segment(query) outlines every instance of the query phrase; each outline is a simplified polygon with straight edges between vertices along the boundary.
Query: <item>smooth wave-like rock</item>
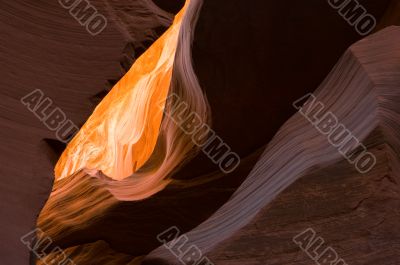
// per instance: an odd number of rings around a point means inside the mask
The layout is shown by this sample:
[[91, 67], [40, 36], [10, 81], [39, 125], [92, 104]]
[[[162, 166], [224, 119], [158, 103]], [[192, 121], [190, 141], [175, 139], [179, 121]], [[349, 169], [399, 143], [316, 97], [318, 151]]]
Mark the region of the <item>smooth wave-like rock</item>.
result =
[[[132, 217], [143, 211], [151, 218], [146, 218], [151, 244], [144, 246], [141, 252], [149, 251], [157, 245], [155, 237], [162, 222], [163, 228], [171, 224], [179, 224], [187, 231], [203, 221], [221, 205], [239, 185], [259, 155], [248, 156], [267, 143], [278, 128], [292, 113], [289, 103], [302, 94], [313, 89], [328, 72], [337, 58], [349, 44], [360, 38], [324, 1], [310, 1], [294, 7], [292, 1], [259, 1], [250, 7], [245, 1], [206, 1], [195, 36], [194, 57], [195, 68], [202, 85], [209, 96], [214, 118], [213, 123], [223, 138], [229, 140], [242, 157], [251, 157], [251, 162], [245, 163], [242, 169], [230, 176], [233, 181], [222, 179], [219, 186], [201, 186], [190, 196], [192, 190], [174, 188], [165, 202], [163, 196], [156, 197], [152, 209], [155, 215], [145, 211], [148, 202], [135, 204], [125, 216], [121, 214], [127, 204], [121, 203], [117, 211], [96, 217], [105, 221], [91, 230], [82, 228], [79, 238], [59, 235], [63, 239], [55, 243], [68, 241], [67, 246], [94, 242], [93, 231], [103, 231], [98, 237], [109, 238], [116, 234], [112, 240], [114, 249], [133, 241], [127, 237], [124, 242], [117, 241], [129, 230], [132, 235], [143, 230], [143, 220]], [[130, 10], [132, 6], [143, 6], [132, 0], [114, 7], [115, 1], [93, 1], [109, 20], [109, 25], [103, 33], [93, 38], [58, 3], [39, 0], [31, 4], [26, 1], [0, 2], [1, 62], [2, 78], [0, 82], [2, 88], [3, 108], [1, 126], [3, 135], [0, 155], [2, 163], [1, 206], [2, 219], [0, 261], [5, 264], [27, 264], [28, 249], [19, 241], [19, 237], [32, 229], [36, 216], [50, 192], [52, 179], [52, 161], [56, 160], [63, 147], [35, 116], [20, 105], [19, 98], [36, 88], [40, 88], [48, 95], [79, 125], [85, 121], [97, 103], [136, 59], [132, 54], [139, 55], [151, 44], [148, 37], [165, 29], [165, 18], [173, 16], [164, 14], [152, 14], [148, 24], [135, 23], [139, 26], [137, 35], [128, 24], [135, 22], [136, 10]], [[193, 178], [213, 171], [214, 166], [204, 157], [190, 164], [176, 176], [180, 178]], [[371, 12], [380, 17], [387, 1], [363, 1]], [[274, 95], [272, 104], [265, 104], [265, 95]], [[248, 132], [240, 128], [241, 123], [250, 125]], [[144, 39], [131, 39], [147, 31]], [[122, 223], [114, 233], [112, 228], [114, 223]], [[262, 127], [266, 120], [270, 120], [268, 126]], [[293, 22], [294, 17], [305, 23]], [[289, 74], [292, 78], [281, 78]], [[303, 71], [298, 71], [300, 63]], [[262, 117], [253, 113], [263, 113]], [[266, 88], [276, 87], [275, 91]], [[254, 93], [248, 92], [249, 87]]]
[[[307, 257], [295, 257], [295, 245], [285, 248], [291, 254], [287, 257], [271, 257], [271, 262], [265, 251], [259, 253], [260, 257], [253, 256], [255, 251], [261, 247], [251, 244], [252, 237], [256, 234], [259, 240], [266, 243], [265, 248], [274, 251], [270, 237], [277, 237], [278, 242], [286, 245], [291, 244], [292, 237], [314, 224], [323, 233], [324, 229], [345, 232], [346, 236], [339, 236], [331, 242], [341, 249], [345, 249], [342, 254], [350, 264], [397, 264], [400, 260], [398, 253], [398, 236], [389, 236], [399, 232], [398, 213], [389, 210], [398, 208], [399, 190], [399, 178], [398, 173], [400, 149], [399, 136], [400, 93], [398, 89], [400, 85], [400, 27], [392, 26], [356, 43], [349, 48], [323, 83], [314, 93], [318, 101], [324, 105], [324, 110], [316, 115], [332, 112], [338, 119], [356, 138], [360, 140], [377, 159], [377, 163], [372, 170], [364, 174], [357, 172], [328, 140], [326, 135], [322, 133], [299, 112], [286, 122], [271, 141], [248, 177], [224, 206], [203, 223], [185, 235], [190, 239], [184, 244], [197, 246], [203, 254], [215, 258], [218, 264], [283, 264], [295, 264], [311, 262]], [[345, 200], [339, 202], [344, 205], [335, 205], [336, 209], [334, 216], [325, 215], [322, 209], [317, 212], [335, 224], [324, 225], [322, 218], [304, 220], [295, 224], [296, 216], [289, 218], [293, 223], [280, 231], [263, 225], [268, 225], [269, 204], [286, 188], [300, 178], [317, 176], [338, 186], [358, 182], [360, 195], [350, 199], [359, 199], [359, 203], [355, 205]], [[166, 247], [162, 246], [148, 255], [145, 260], [162, 259], [169, 264], [180, 264], [180, 261]], [[353, 147], [347, 151], [355, 157], [361, 154], [358, 148]], [[369, 185], [381, 185], [373, 188], [377, 193], [369, 194], [364, 190]], [[326, 206], [333, 206], [338, 197], [331, 195], [331, 201]], [[247, 245], [249, 249], [243, 249], [240, 254], [235, 252]], [[362, 196], [370, 196], [371, 204], [367, 205], [368, 199]], [[337, 184], [335, 177], [345, 181]], [[309, 99], [304, 108], [313, 103]], [[373, 244], [371, 251], [366, 250]], [[368, 231], [367, 235], [361, 232]]]

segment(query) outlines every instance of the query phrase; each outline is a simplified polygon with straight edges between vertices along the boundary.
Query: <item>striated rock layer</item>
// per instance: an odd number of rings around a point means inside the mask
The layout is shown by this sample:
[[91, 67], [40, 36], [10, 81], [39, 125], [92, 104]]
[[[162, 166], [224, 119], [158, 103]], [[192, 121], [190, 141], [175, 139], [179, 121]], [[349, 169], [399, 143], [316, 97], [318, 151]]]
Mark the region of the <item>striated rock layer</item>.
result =
[[[308, 264], [313, 261], [294, 244], [292, 238], [309, 227], [318, 231], [326, 240], [325, 247], [334, 245], [340, 257], [350, 264], [396, 264], [400, 262], [399, 252], [400, 248], [398, 213], [400, 190], [399, 166], [400, 144], [398, 140], [400, 135], [399, 119], [400, 93], [400, 27], [393, 26], [385, 29], [353, 45], [343, 56], [328, 77], [315, 92], [316, 99], [324, 105], [324, 110], [319, 113], [315, 110], [311, 113], [320, 116], [331, 111], [355, 137], [361, 141], [376, 158], [377, 163], [369, 172], [361, 173], [340, 154], [336, 147], [329, 142], [326, 135], [317, 130], [303, 115], [297, 113], [284, 124], [269, 144], [250, 174], [225, 205], [204, 222], [186, 234], [189, 239], [185, 246], [195, 245], [216, 264]], [[165, 247], [160, 247], [146, 257], [150, 264], [180, 264], [179, 260]], [[354, 146], [346, 151], [353, 158], [362, 154], [360, 148]], [[303, 178], [285, 192], [273, 202], [278, 195], [299, 178]], [[313, 103], [309, 99], [304, 108]]]

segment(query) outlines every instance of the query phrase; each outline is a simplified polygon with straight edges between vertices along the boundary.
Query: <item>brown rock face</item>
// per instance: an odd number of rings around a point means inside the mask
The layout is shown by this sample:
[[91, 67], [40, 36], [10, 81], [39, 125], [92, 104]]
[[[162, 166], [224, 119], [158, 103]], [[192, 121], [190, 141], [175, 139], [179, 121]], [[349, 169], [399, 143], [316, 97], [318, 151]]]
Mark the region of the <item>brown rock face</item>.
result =
[[[134, 6], [138, 8], [129, 12], [131, 16], [129, 22], [137, 26], [126, 35], [121, 29], [113, 14], [117, 13], [123, 18], [118, 6], [112, 5], [112, 1], [91, 1], [98, 11], [107, 18], [108, 24], [101, 34], [93, 36], [60, 5], [59, 1], [33, 1], [1, 1], [0, 6], [0, 36], [1, 40], [0, 57], [2, 111], [1, 112], [1, 155], [0, 214], [0, 264], [7, 265], [28, 264], [29, 250], [20, 241], [20, 237], [35, 227], [36, 219], [51, 190], [53, 175], [53, 166], [64, 146], [56, 137], [54, 132], [50, 130], [20, 102], [21, 98], [38, 88], [54, 102], [53, 108], [58, 107], [79, 127], [87, 118], [101, 98], [115, 81], [119, 79], [125, 70], [146, 47], [165, 30], [172, 15], [165, 12], [153, 13], [150, 9], [147, 21], [135, 22], [135, 12], [146, 10], [147, 1], [128, 1], [124, 7]], [[53, 111], [48, 108], [47, 113]]]
[[[395, 264], [399, 262], [398, 212], [392, 210], [398, 207], [400, 192], [398, 170], [400, 145], [398, 141], [399, 133], [398, 119], [399, 94], [396, 88], [399, 84], [399, 53], [400, 27], [389, 27], [351, 46], [326, 79], [302, 109], [285, 123], [270, 142], [247, 178], [227, 202], [203, 223], [186, 234], [188, 239], [183, 246], [197, 246], [199, 250], [216, 264], [305, 264], [316, 261], [328, 264]], [[146, 260], [162, 259], [171, 264], [179, 264], [176, 253], [161, 246], [147, 256]], [[365, 151], [360, 146], [344, 151], [348, 147], [349, 141], [337, 138], [337, 128], [345, 128], [363, 143]], [[367, 152], [376, 162], [362, 165], [358, 162]], [[308, 228], [313, 237], [297, 236]], [[327, 122], [326, 115], [334, 115], [336, 122]], [[300, 178], [298, 182], [286, 189], [291, 183]], [[325, 243], [318, 248], [319, 242]]]

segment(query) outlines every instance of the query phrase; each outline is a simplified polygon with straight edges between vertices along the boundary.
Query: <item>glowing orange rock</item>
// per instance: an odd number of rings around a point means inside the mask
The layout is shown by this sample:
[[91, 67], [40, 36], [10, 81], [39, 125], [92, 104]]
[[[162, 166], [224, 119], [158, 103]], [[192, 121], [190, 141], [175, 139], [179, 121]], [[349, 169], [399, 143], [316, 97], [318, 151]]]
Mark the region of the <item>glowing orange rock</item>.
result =
[[140, 56], [127, 73], [113, 88], [97, 107], [79, 132], [68, 145], [55, 167], [55, 175], [57, 180], [68, 177], [82, 168], [102, 170], [107, 176], [119, 181], [129, 176], [144, 164], [153, 152], [159, 133], [163, 112], [159, 105], [167, 96], [169, 90], [172, 74], [172, 69], [178, 42], [179, 33], [184, 13], [189, 3], [187, 0], [182, 10], [177, 14], [171, 27], [145, 52]]

